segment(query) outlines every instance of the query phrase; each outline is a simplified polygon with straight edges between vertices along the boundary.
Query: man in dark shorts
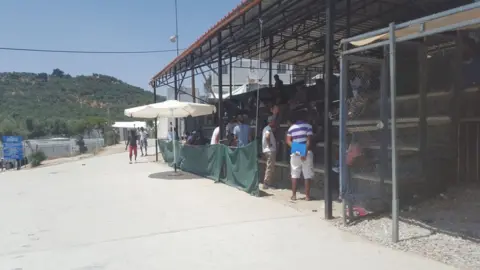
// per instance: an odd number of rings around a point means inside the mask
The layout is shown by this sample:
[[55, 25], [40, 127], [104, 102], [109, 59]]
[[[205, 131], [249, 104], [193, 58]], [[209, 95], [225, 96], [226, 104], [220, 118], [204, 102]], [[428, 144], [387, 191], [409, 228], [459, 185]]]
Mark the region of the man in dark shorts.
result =
[[136, 163], [137, 155], [137, 142], [139, 139], [137, 135], [135, 130], [131, 130], [127, 142], [125, 150], [127, 150], [127, 146], [129, 151], [129, 155], [130, 165], [132, 162], [132, 154], [134, 155], [134, 159]]

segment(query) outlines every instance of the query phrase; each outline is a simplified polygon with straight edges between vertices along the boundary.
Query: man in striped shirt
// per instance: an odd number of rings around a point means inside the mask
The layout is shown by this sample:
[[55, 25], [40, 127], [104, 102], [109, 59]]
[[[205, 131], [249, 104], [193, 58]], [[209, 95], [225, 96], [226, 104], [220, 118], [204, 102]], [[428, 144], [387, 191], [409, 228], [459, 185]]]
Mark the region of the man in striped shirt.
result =
[[311, 200], [310, 193], [310, 186], [311, 180], [314, 176], [313, 167], [313, 153], [311, 150], [311, 138], [313, 134], [312, 126], [302, 119], [306, 119], [305, 112], [301, 111], [296, 113], [296, 121], [288, 130], [286, 140], [287, 144], [291, 147], [293, 142], [295, 143], [306, 144], [306, 156], [301, 156], [296, 153], [292, 153], [290, 161], [291, 168], [292, 188], [292, 200], [296, 200], [297, 181], [301, 178], [302, 173], [305, 180], [305, 192], [307, 201]]

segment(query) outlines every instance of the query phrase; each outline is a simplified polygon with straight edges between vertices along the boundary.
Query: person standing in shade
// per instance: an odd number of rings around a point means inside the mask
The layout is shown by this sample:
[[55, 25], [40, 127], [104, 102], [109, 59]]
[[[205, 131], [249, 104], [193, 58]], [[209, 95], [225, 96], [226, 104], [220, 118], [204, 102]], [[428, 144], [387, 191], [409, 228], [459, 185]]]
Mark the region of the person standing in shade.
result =
[[311, 180], [314, 176], [313, 165], [313, 153], [311, 150], [311, 138], [313, 134], [312, 126], [305, 121], [306, 117], [304, 112], [302, 111], [296, 113], [295, 117], [296, 121], [288, 130], [286, 138], [286, 142], [291, 148], [293, 143], [298, 144], [305, 144], [306, 155], [300, 155], [297, 153], [292, 153], [290, 161], [291, 168], [292, 192], [291, 200], [296, 200], [297, 182], [301, 177], [302, 173], [305, 180], [305, 193], [307, 202], [311, 200], [310, 191]]
[[233, 144], [234, 138], [234, 129], [237, 124], [235, 117], [232, 117], [229, 122], [226, 126], [226, 137], [228, 141], [228, 145], [230, 146]]
[[210, 140], [210, 145], [218, 144], [219, 143], [220, 133], [220, 128], [218, 125], [214, 130], [212, 134], [211, 141]]
[[275, 170], [276, 156], [276, 140], [273, 131], [275, 127], [274, 116], [269, 116], [268, 120], [268, 125], [263, 129], [262, 134], [262, 147], [263, 153], [266, 158], [266, 166], [264, 180], [264, 186], [263, 184], [264, 189], [275, 188], [273, 182], [272, 178]]
[[234, 136], [235, 140], [237, 143], [237, 147], [243, 147], [247, 145], [250, 142], [251, 138], [250, 126], [244, 122], [247, 122], [247, 118], [248, 117], [239, 115], [237, 118], [239, 123], [234, 129]]
[[169, 141], [173, 141], [174, 136], [173, 129], [171, 126], [167, 135], [167, 140]]
[[[140, 144], [141, 156], [147, 156], [148, 140], [148, 133], [142, 126], [140, 129]], [[143, 150], [144, 148], [145, 152]]]
[[5, 168], [4, 166], [5, 166], [4, 162], [5, 163], [3, 158], [1, 158], [0, 161], [0, 172], [3, 172]]
[[134, 159], [136, 163], [137, 157], [137, 142], [139, 138], [138, 137], [135, 130], [131, 130], [127, 142], [127, 144], [125, 149], [126, 151], [128, 146], [129, 154], [129, 158], [130, 162], [128, 163], [132, 164], [132, 154], [134, 155]]

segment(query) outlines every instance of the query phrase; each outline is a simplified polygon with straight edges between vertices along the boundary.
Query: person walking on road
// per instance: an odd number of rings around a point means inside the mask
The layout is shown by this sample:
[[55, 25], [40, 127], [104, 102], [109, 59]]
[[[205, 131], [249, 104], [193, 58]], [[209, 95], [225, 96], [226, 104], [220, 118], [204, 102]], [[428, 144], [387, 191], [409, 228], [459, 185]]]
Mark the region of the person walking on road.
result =
[[275, 127], [274, 117], [273, 115], [268, 117], [268, 125], [263, 129], [262, 134], [262, 147], [263, 153], [266, 158], [266, 165], [264, 181], [264, 186], [263, 184], [264, 189], [274, 188], [273, 182], [272, 178], [275, 170], [276, 156], [276, 140], [273, 131]]
[[[148, 140], [148, 133], [142, 126], [140, 129], [140, 144], [141, 156], [147, 156]], [[144, 149], [145, 151], [142, 150]]]
[[126, 151], [128, 146], [129, 154], [129, 158], [130, 162], [128, 163], [132, 164], [132, 153], [134, 156], [134, 160], [136, 163], [137, 157], [137, 142], [139, 138], [138, 137], [135, 130], [131, 130], [127, 142], [127, 144], [125, 149]]

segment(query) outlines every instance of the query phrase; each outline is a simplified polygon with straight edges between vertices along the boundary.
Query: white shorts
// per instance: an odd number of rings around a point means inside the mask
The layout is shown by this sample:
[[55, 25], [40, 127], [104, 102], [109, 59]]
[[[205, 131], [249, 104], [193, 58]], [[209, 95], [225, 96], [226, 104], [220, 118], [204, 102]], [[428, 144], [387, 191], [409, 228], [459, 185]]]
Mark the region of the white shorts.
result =
[[291, 177], [297, 179], [301, 177], [302, 173], [303, 173], [304, 180], [305, 179], [311, 179], [314, 177], [313, 164], [313, 154], [310, 150], [309, 152], [308, 150], [306, 160], [302, 161], [301, 156], [295, 155], [291, 155], [290, 166], [291, 164]]

